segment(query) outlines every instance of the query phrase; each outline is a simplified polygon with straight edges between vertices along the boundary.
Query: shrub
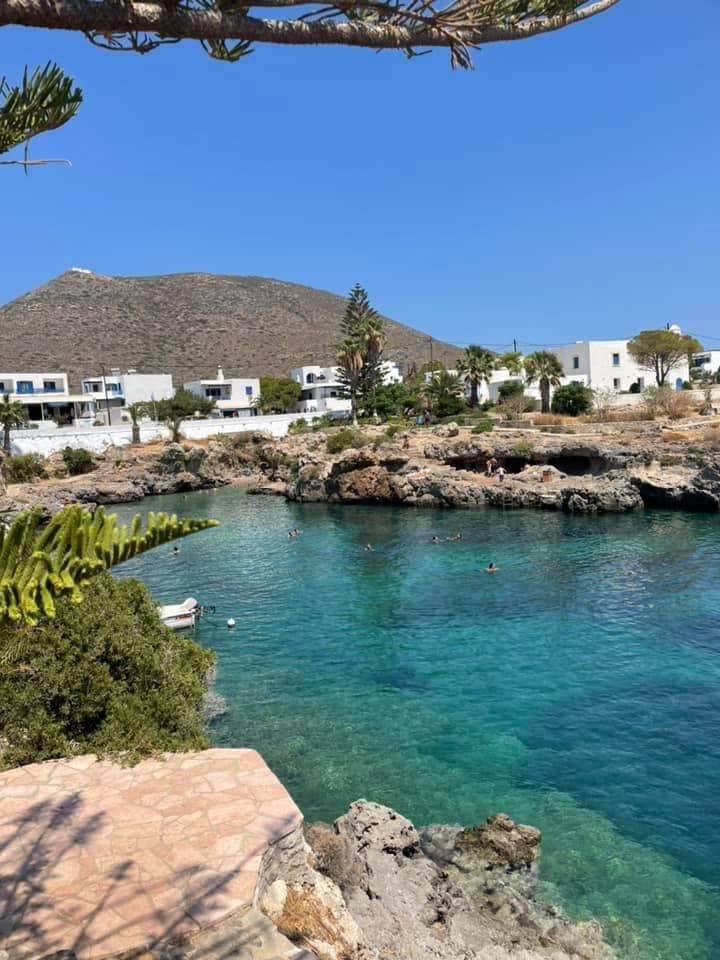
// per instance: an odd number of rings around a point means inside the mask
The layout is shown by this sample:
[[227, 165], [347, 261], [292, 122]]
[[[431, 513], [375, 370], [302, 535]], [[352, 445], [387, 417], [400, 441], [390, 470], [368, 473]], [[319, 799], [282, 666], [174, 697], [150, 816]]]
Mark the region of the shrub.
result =
[[631, 394], [640, 394], [641, 390], [640, 382], [636, 381], [631, 384], [628, 392]]
[[563, 417], [555, 414], [538, 414], [532, 418], [533, 425], [540, 426], [556, 426], [561, 425], [565, 422]]
[[513, 446], [511, 451], [514, 456], [521, 457], [529, 457], [534, 451], [534, 446], [531, 442], [525, 441], [521, 441]]
[[387, 426], [384, 432], [386, 437], [391, 439], [396, 436], [396, 434], [400, 432], [402, 428], [400, 425], [392, 424]]
[[15, 483], [29, 482], [36, 478], [47, 477], [45, 458], [36, 453], [12, 455], [6, 459], [4, 466], [7, 482]]
[[576, 383], [571, 383], [566, 385], [558, 387], [553, 397], [552, 408], [553, 413], [575, 416], [589, 412], [593, 405], [593, 392], [582, 384]]
[[309, 425], [305, 418], [299, 418], [289, 424], [288, 432], [293, 434], [300, 433], [307, 431]]
[[480, 420], [473, 428], [471, 432], [473, 434], [480, 434], [493, 431], [494, 426], [491, 420], [487, 419], [485, 420]]
[[118, 581], [103, 573], [86, 589], [83, 604], [58, 603], [56, 618], [31, 628], [6, 625], [0, 628], [0, 724], [6, 743], [0, 755], [0, 768], [84, 753], [121, 754], [130, 762], [155, 752], [202, 749], [207, 745], [201, 721], [204, 679], [213, 662], [213, 655], [191, 640], [163, 628], [147, 589], [136, 580]]
[[326, 444], [327, 452], [331, 454], [338, 454], [349, 448], [360, 448], [364, 446], [368, 443], [367, 437], [359, 431], [348, 428], [342, 428], [327, 439]]
[[500, 400], [503, 401], [515, 396], [522, 396], [524, 393], [524, 384], [518, 380], [509, 380], [500, 384], [498, 391]]
[[674, 390], [666, 385], [662, 387], [649, 387], [643, 392], [644, 402], [648, 414], [653, 418], [658, 415], [666, 416], [670, 419], [680, 419], [688, 415], [694, 406], [694, 401], [686, 392]]
[[94, 469], [94, 464], [92, 456], [89, 451], [83, 448], [73, 448], [68, 446], [64, 448], [62, 456], [66, 467], [70, 475], [77, 475], [87, 473]]

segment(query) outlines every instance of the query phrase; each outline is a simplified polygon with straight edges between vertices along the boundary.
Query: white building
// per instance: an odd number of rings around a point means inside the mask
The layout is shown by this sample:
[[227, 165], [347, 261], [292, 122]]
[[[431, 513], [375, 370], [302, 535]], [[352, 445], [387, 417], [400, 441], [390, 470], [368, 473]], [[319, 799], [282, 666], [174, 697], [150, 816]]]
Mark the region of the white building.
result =
[[214, 400], [217, 413], [224, 417], [246, 417], [257, 416], [258, 412], [256, 402], [260, 396], [260, 382], [258, 378], [226, 378], [222, 368], [218, 366], [216, 377], [185, 383], [184, 388], [188, 391], [206, 399]]
[[351, 408], [350, 400], [342, 396], [343, 387], [338, 378], [338, 367], [322, 367], [318, 365], [308, 365], [290, 370], [289, 377], [302, 385], [302, 391], [300, 399], [296, 405], [296, 410], [303, 413], [310, 412], [349, 413]]
[[[305, 412], [349, 413], [351, 408], [350, 400], [342, 396], [343, 386], [339, 380], [339, 367], [324, 367], [317, 365], [309, 365], [290, 370], [289, 377], [302, 385], [301, 397], [296, 406], [296, 411]], [[381, 362], [382, 381], [384, 385], [402, 383], [402, 377], [399, 364], [393, 361], [386, 360]]]
[[707, 350], [692, 355], [690, 367], [692, 375], [701, 376], [713, 376], [720, 371], [720, 350]]
[[171, 398], [174, 394], [172, 376], [168, 374], [142, 374], [131, 368], [125, 373], [114, 367], [109, 374], [86, 378], [81, 381], [82, 393], [93, 397], [98, 411], [107, 419], [105, 411], [109, 405], [110, 411], [110, 422], [119, 423], [122, 419], [122, 408], [137, 402], [151, 404], [158, 401]]
[[[640, 389], [655, 385], [655, 378], [652, 371], [640, 367], [630, 355], [628, 349], [628, 340], [604, 340], [600, 341], [578, 341], [573, 344], [551, 349], [562, 363], [564, 375], [570, 382], [579, 382], [592, 389], [613, 390], [617, 392], [627, 392], [634, 384], [638, 384]], [[666, 382], [668, 386], [679, 389], [689, 377], [689, 364], [685, 362], [670, 370]]]
[[9, 395], [12, 400], [22, 403], [25, 408], [28, 421], [35, 422], [47, 422], [65, 425], [81, 422], [92, 423], [95, 415], [95, 408], [93, 399], [81, 394], [70, 394], [67, 373], [0, 373], [0, 396]]

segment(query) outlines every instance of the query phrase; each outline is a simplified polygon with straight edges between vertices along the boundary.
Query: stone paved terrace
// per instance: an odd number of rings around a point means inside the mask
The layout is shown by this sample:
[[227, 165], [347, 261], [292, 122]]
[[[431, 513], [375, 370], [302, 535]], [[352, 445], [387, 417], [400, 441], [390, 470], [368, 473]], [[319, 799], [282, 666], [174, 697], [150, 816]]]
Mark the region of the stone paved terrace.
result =
[[256, 751], [214, 749], [198, 753], [171, 754], [127, 768], [88, 756], [31, 765], [0, 773], [0, 950], [7, 950], [12, 960], [43, 957], [59, 950], [73, 950], [80, 960], [92, 960], [167, 941], [183, 940], [252, 905], [260, 859], [267, 846], [299, 825], [302, 816], [287, 792]]

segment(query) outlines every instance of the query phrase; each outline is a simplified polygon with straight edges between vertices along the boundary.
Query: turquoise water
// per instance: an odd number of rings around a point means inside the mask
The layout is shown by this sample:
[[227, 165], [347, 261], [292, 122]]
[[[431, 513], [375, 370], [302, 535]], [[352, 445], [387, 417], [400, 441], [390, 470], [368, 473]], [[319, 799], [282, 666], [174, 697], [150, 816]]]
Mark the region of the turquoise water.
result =
[[[719, 520], [711, 516], [651, 513], [635, 517], [571, 517], [539, 512], [462, 512], [292, 504], [230, 490], [146, 500], [141, 508], [219, 518], [221, 526], [183, 541], [177, 558], [166, 547], [124, 565], [118, 575], [141, 577], [159, 600], [176, 602], [192, 594], [218, 611], [202, 623], [197, 637], [219, 653], [218, 688], [231, 708], [212, 730], [217, 744], [256, 746], [282, 778], [309, 819], [332, 819], [359, 796], [392, 805], [419, 824], [435, 821], [474, 823], [499, 810], [542, 828], [544, 892], [577, 918], [599, 917], [624, 959], [642, 960], [717, 960], [720, 955], [720, 587], [717, 575]], [[433, 533], [443, 538], [461, 531], [464, 540], [430, 545]], [[490, 559], [500, 567], [495, 577], [481, 571]], [[297, 525], [303, 536], [288, 541], [286, 531]]]

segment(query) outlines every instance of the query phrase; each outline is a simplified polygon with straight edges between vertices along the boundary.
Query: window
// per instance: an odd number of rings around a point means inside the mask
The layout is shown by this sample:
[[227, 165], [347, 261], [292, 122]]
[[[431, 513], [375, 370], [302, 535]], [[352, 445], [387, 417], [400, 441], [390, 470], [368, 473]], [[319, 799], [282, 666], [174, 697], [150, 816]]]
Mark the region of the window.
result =
[[252, 386], [246, 386], [245, 389], [245, 394], [248, 398], [253, 396], [253, 390]]
[[17, 388], [16, 392], [19, 394], [31, 394], [33, 391], [33, 385], [32, 381], [17, 381]]
[[580, 366], [580, 360], [579, 356], [574, 356], [573, 359], [573, 369], [577, 370]]
[[205, 389], [205, 394], [206, 398], [218, 399], [222, 396], [222, 392], [220, 387], [209, 387]]
[[621, 383], [620, 378], [614, 378], [613, 381], [613, 388], [616, 390], [620, 390], [621, 387]]
[[45, 380], [43, 382], [43, 390], [46, 392], [55, 392], [57, 389], [57, 385], [55, 381]]
[[315, 383], [315, 377], [313, 373], [308, 373], [306, 377], [306, 383], [311, 384]]
[[5, 391], [5, 384], [1, 382], [0, 383], [0, 393], [4, 393]]
[[620, 354], [618, 353], [613, 353], [612, 356], [612, 365], [615, 366], [619, 366], [620, 364]]

